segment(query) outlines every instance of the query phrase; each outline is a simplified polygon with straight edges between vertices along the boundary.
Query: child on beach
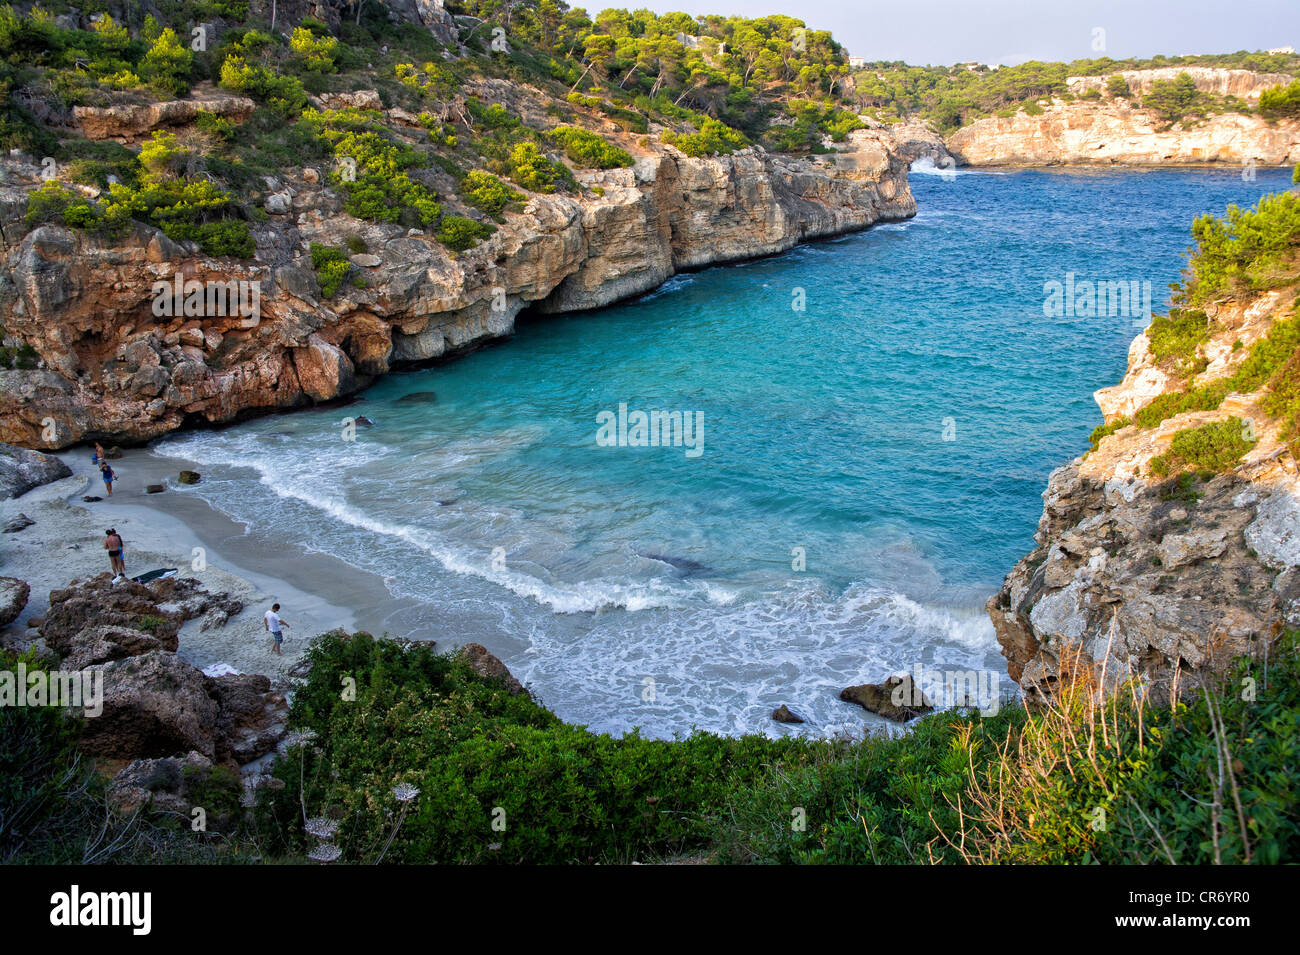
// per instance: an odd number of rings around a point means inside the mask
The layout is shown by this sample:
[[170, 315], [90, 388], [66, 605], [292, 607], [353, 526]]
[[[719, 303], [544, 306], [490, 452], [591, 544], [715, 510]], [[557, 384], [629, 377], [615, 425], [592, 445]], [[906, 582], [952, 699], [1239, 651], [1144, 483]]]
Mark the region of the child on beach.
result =
[[265, 615], [264, 620], [265, 627], [272, 635], [274, 642], [274, 652], [280, 656], [283, 637], [282, 628], [289, 627], [288, 623], [281, 620], [279, 616], [280, 604], [276, 602]]
[[107, 494], [111, 497], [113, 492], [112, 485], [116, 477], [115, 473], [107, 461], [102, 461], [100, 468], [100, 473], [105, 485]]

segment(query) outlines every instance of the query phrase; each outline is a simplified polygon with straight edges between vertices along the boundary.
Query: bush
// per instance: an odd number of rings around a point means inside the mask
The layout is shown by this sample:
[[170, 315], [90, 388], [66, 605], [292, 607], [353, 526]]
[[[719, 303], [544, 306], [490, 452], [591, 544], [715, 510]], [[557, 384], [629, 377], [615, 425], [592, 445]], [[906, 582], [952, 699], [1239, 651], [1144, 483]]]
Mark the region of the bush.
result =
[[535, 143], [528, 141], [517, 144], [511, 151], [505, 164], [509, 177], [518, 184], [531, 191], [545, 193], [554, 193], [557, 189], [571, 187], [574, 181], [572, 175], [565, 166], [546, 157]]
[[331, 299], [335, 296], [351, 270], [352, 266], [347, 251], [312, 242], [309, 246], [313, 267], [316, 271], [322, 295], [326, 299]]
[[1132, 92], [1128, 82], [1124, 76], [1120, 74], [1114, 74], [1109, 77], [1106, 84], [1107, 92], [1112, 98], [1131, 98]]
[[224, 59], [220, 72], [220, 87], [245, 94], [265, 104], [284, 118], [291, 118], [301, 113], [307, 102], [306, 93], [300, 81], [293, 77], [277, 75], [265, 67], [250, 64], [239, 54], [231, 53]]
[[440, 222], [435, 235], [438, 241], [453, 251], [463, 251], [474, 246], [477, 242], [490, 236], [495, 230], [490, 226], [465, 217], [450, 215], [445, 215]]
[[1269, 119], [1300, 118], [1300, 78], [1287, 85], [1270, 88], [1262, 92], [1259, 99], [1258, 107], [1259, 113]]
[[508, 186], [497, 177], [485, 172], [476, 170], [466, 174], [461, 183], [462, 194], [467, 203], [499, 221], [502, 213], [509, 205], [523, 200], [523, 196]]
[[1172, 358], [1190, 359], [1195, 355], [1199, 346], [1211, 337], [1212, 325], [1205, 312], [1198, 309], [1172, 309], [1167, 316], [1155, 316], [1146, 332], [1152, 356], [1160, 363]]
[[1218, 472], [1229, 470], [1238, 464], [1241, 457], [1257, 443], [1252, 427], [1242, 419], [1234, 417], [1221, 421], [1216, 421], [1197, 427], [1179, 430], [1173, 436], [1168, 454], [1162, 456], [1167, 474], [1183, 464], [1189, 464], [1199, 469]]
[[140, 62], [137, 73], [156, 92], [174, 96], [182, 95], [189, 90], [188, 79], [193, 59], [192, 53], [180, 44], [174, 31], [169, 27], [164, 29]]
[[577, 165], [587, 168], [606, 169], [631, 166], [634, 162], [632, 156], [624, 150], [610, 143], [602, 137], [586, 130], [571, 126], [558, 126], [549, 133], [552, 140], [564, 150], [569, 159]]
[[290, 49], [295, 59], [306, 71], [316, 74], [332, 73], [336, 71], [335, 58], [339, 41], [329, 36], [317, 36], [309, 29], [302, 26], [294, 27], [290, 40]]
[[702, 120], [698, 132], [690, 134], [664, 133], [663, 140], [679, 149], [688, 156], [701, 157], [717, 154], [726, 155], [749, 146], [749, 141], [743, 134], [714, 119], [706, 118]]

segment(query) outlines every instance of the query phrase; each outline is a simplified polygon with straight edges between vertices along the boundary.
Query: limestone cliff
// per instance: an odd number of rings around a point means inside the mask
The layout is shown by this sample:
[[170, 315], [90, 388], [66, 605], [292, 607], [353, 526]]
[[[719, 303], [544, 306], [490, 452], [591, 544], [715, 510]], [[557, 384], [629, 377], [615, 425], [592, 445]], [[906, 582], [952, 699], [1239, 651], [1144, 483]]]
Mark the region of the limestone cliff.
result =
[[[1289, 165], [1300, 161], [1300, 121], [1269, 121], [1251, 112], [1263, 91], [1292, 81], [1291, 75], [1205, 67], [1182, 67], [1119, 72], [1129, 87], [1131, 96], [1112, 97], [1107, 87], [1110, 76], [1080, 76], [1067, 79], [1071, 95], [1092, 99], [1053, 100], [1038, 116], [1021, 111], [1010, 117], [987, 117], [957, 131], [950, 136], [946, 145], [960, 163], [977, 166], [1000, 165], [1108, 164], [1140, 165], [1253, 162], [1264, 165]], [[1162, 121], [1155, 111], [1137, 104], [1160, 83], [1168, 83], [1186, 73], [1200, 92], [1220, 99], [1214, 115], [1172, 124]]]
[[[1066, 666], [1093, 667], [1108, 689], [1133, 676], [1163, 698], [1175, 687], [1193, 689], [1204, 673], [1222, 670], [1238, 655], [1265, 656], [1280, 629], [1300, 627], [1300, 470], [1292, 451], [1279, 437], [1279, 424], [1260, 407], [1261, 393], [1229, 394], [1216, 411], [1183, 411], [1147, 429], [1131, 423], [1102, 439], [1096, 450], [1053, 472], [1048, 482], [1034, 550], [1017, 564], [987, 606], [1011, 674], [1031, 702], [1049, 696]], [[1294, 310], [1298, 290], [1293, 287], [1206, 307], [1213, 333], [1201, 347], [1195, 376], [1154, 358], [1146, 332], [1133, 341], [1126, 378], [1117, 386], [1100, 390], [1096, 396], [1108, 424], [1119, 425], [1164, 393], [1228, 378], [1246, 359], [1251, 347]], [[1168, 451], [1175, 432], [1231, 417], [1249, 421], [1258, 440], [1237, 466], [1208, 480], [1165, 480], [1155, 475], [1151, 459]]]
[[1019, 165], [1098, 164], [1150, 165], [1212, 163], [1288, 165], [1300, 162], [1300, 121], [1271, 121], [1255, 115], [1221, 113], [1184, 128], [1180, 125], [1167, 126], [1150, 110], [1133, 107], [1127, 100], [1054, 102], [1035, 117], [1021, 111], [1013, 116], [983, 118], [951, 134], [946, 145], [961, 164], [976, 166]]
[[[634, 168], [575, 173], [584, 187], [577, 196], [534, 194], [480, 247], [455, 255], [419, 231], [352, 219], [318, 169], [287, 169], [281, 180], [266, 182], [266, 221], [253, 226], [258, 249], [254, 260], [211, 258], [140, 223], [126, 240], [108, 243], [83, 232], [47, 225], [25, 234], [20, 215], [41, 171], [12, 158], [5, 160], [0, 195], [3, 233], [9, 246], [0, 291], [5, 332], [37, 350], [39, 368], [0, 371], [0, 439], [29, 447], [56, 448], [87, 440], [144, 441], [187, 425], [229, 421], [251, 412], [291, 407], [351, 394], [400, 363], [437, 358], [511, 333], [519, 312], [593, 309], [654, 288], [677, 271], [780, 252], [801, 242], [912, 216], [916, 208], [907, 183], [907, 163], [885, 131], [853, 132], [844, 152], [810, 160], [771, 155], [756, 146], [724, 157], [692, 158], [654, 139], [623, 138], [636, 161]], [[158, 317], [153, 307], [155, 282], [173, 282], [177, 274], [189, 282], [258, 282], [259, 316]], [[362, 240], [369, 251], [352, 257], [364, 274], [364, 288], [348, 287], [324, 301], [307, 251], [312, 241], [338, 246], [349, 238]], [[117, 117], [127, 134], [169, 117]], [[434, 168], [424, 172], [444, 196], [456, 191]], [[394, 109], [388, 119], [397, 126], [411, 118]]]

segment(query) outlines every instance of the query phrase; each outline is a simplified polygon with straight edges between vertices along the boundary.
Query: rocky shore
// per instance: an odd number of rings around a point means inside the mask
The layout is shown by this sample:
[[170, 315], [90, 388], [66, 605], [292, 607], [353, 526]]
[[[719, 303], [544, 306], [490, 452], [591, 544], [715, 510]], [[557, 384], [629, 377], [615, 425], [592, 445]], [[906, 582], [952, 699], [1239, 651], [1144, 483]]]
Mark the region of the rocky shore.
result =
[[[1186, 385], [1170, 360], [1156, 361], [1145, 331], [1131, 346], [1128, 372], [1120, 384], [1095, 393], [1108, 424], [1121, 425], [1091, 452], [1052, 473], [1043, 496], [1045, 506], [1035, 537], [1036, 547], [1017, 564], [987, 606], [1011, 674], [1031, 702], [1045, 700], [1071, 667], [1091, 668], [1107, 689], [1134, 677], [1160, 700], [1197, 688], [1209, 674], [1222, 674], [1238, 655], [1265, 659], [1282, 630], [1300, 628], [1300, 468], [1291, 450], [1279, 437], [1279, 423], [1260, 408], [1261, 393], [1230, 394], [1216, 411], [1182, 411], [1147, 429], [1125, 421], [1157, 398]], [[1293, 287], [1207, 307], [1215, 331], [1200, 349], [1207, 363], [1194, 380], [1203, 384], [1229, 377], [1276, 323], [1291, 316], [1297, 289]], [[1250, 422], [1257, 440], [1237, 466], [1208, 480], [1166, 479], [1153, 470], [1152, 459], [1168, 451], [1175, 432], [1233, 417]]]
[[[885, 130], [860, 130], [832, 157], [793, 158], [751, 147], [729, 155], [694, 159], [656, 140], [623, 136], [619, 143], [636, 159], [633, 168], [578, 172], [580, 195], [533, 195], [482, 245], [456, 255], [419, 230], [351, 218], [319, 168], [290, 169], [264, 186], [265, 221], [254, 225], [255, 259], [210, 258], [138, 222], [126, 240], [109, 243], [80, 231], [47, 224], [23, 235], [26, 197], [40, 182], [40, 168], [6, 158], [0, 201], [5, 236], [23, 236], [8, 249], [0, 292], [7, 334], [34, 348], [40, 367], [0, 371], [0, 439], [31, 448], [61, 448], [89, 440], [140, 443], [182, 427], [232, 421], [251, 413], [296, 407], [352, 394], [395, 367], [454, 354], [510, 334], [521, 311], [554, 312], [593, 309], [654, 289], [679, 271], [777, 253], [804, 242], [915, 215], [907, 180], [908, 161]], [[155, 283], [170, 283], [181, 281], [256, 283], [258, 314], [196, 317], [155, 315]], [[307, 251], [312, 242], [336, 247], [350, 240], [369, 250], [351, 257], [364, 279], [325, 301]], [[537, 91], [492, 80], [473, 92], [526, 116], [544, 115], [547, 102]], [[128, 140], [160, 117], [95, 115], [95, 123], [116, 122]], [[454, 195], [453, 182], [437, 169], [427, 171], [431, 185], [444, 195]], [[395, 109], [386, 118], [396, 129], [415, 120]], [[377, 106], [374, 92], [358, 91], [348, 100]]]

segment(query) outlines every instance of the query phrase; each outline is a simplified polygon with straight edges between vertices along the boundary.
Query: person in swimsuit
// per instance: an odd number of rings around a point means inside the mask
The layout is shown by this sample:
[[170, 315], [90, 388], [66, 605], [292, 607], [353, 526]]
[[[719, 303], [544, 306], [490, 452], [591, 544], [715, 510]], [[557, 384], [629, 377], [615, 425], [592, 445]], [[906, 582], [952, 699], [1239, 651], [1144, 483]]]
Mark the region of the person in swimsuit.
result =
[[100, 472], [105, 485], [108, 496], [112, 496], [112, 484], [116, 477], [110, 465], [105, 461], [101, 463]]
[[94, 448], [94, 452], [92, 456], [92, 462], [98, 466], [99, 465], [107, 460], [105, 451], [97, 441]]
[[103, 547], [109, 554], [115, 581], [126, 575], [126, 570], [124, 562], [124, 544], [121, 537], [113, 527], [106, 531], [106, 536]]

